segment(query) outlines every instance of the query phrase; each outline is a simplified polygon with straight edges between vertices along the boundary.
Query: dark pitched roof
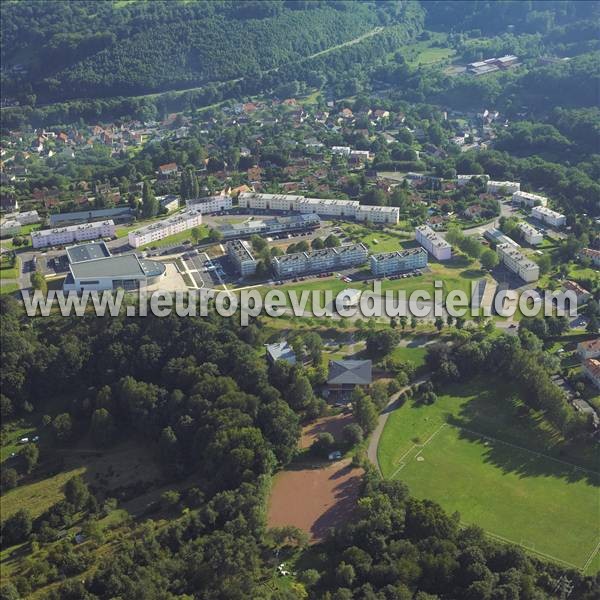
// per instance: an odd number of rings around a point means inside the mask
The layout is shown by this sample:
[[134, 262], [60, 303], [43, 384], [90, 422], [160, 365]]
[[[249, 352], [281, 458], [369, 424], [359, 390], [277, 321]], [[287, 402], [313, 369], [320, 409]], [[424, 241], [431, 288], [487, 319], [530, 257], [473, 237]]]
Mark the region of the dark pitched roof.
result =
[[328, 384], [341, 385], [339, 384], [352, 385], [369, 385], [372, 381], [372, 360], [333, 360], [329, 362], [329, 369]]

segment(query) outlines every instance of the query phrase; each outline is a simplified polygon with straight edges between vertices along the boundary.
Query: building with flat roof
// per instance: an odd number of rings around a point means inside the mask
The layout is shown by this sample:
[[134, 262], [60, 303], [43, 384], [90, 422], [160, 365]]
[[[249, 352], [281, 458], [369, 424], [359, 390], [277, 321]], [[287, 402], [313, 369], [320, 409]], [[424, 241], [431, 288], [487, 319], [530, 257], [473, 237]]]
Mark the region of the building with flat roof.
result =
[[0, 224], [0, 237], [5, 238], [12, 237], [18, 235], [21, 231], [22, 224], [18, 221], [13, 219], [3, 220]]
[[275, 274], [282, 279], [312, 273], [316, 273], [350, 268], [360, 266], [367, 260], [368, 250], [362, 243], [354, 244], [308, 252], [302, 252], [274, 257], [272, 262]]
[[518, 191], [520, 191], [520, 182], [503, 181], [499, 181], [487, 180], [486, 192], [493, 194], [497, 194], [501, 192], [507, 194], [513, 194]]
[[186, 205], [188, 209], [199, 211], [203, 214], [211, 214], [231, 210], [233, 206], [231, 196], [223, 194], [211, 196], [186, 200]]
[[39, 248], [63, 245], [103, 238], [111, 238], [115, 236], [115, 225], [113, 220], [111, 220], [68, 226], [61, 228], [48, 229], [31, 232], [32, 244], [34, 248]]
[[356, 214], [359, 207], [359, 202], [351, 200], [330, 199], [308, 198], [303, 198], [297, 202], [297, 210], [302, 213], [312, 213], [327, 217], [356, 218]]
[[374, 254], [370, 258], [370, 265], [372, 274], [377, 277], [383, 277], [403, 272], [426, 267], [428, 263], [428, 256], [427, 251], [421, 247], [419, 248], [413, 248], [391, 252]]
[[166, 237], [177, 234], [195, 227], [199, 227], [202, 223], [202, 213], [192, 210], [188, 210], [159, 221], [154, 222], [144, 227], [133, 231], [128, 234], [128, 244], [134, 248], [147, 245], [160, 240]]
[[114, 207], [116, 208], [89, 210], [51, 214], [48, 218], [49, 225], [54, 226], [65, 224], [83, 223], [101, 220], [112, 219], [122, 219], [134, 216], [134, 211], [129, 207]]
[[372, 382], [372, 360], [331, 360], [328, 365], [329, 369], [327, 384], [331, 392], [349, 392], [358, 387], [368, 387]]
[[501, 244], [508, 244], [515, 248], [520, 248], [521, 246], [514, 240], [503, 233], [500, 229], [495, 228], [491, 228], [486, 230], [483, 235], [485, 239], [492, 243], [496, 245]]
[[416, 241], [420, 244], [439, 261], [448, 260], [452, 257], [452, 249], [450, 244], [443, 238], [426, 225], [420, 225], [415, 231]]
[[482, 178], [489, 181], [489, 175], [483, 174], [459, 174], [456, 179], [457, 185], [461, 187], [471, 182], [475, 178]]
[[271, 344], [266, 344], [266, 352], [267, 362], [272, 365], [278, 361], [282, 361], [292, 365], [296, 365], [296, 356], [294, 351], [287, 341], [283, 341]]
[[579, 342], [577, 345], [577, 351], [582, 359], [595, 358], [600, 357], [600, 337], [595, 339]]
[[15, 212], [8, 214], [4, 215], [3, 220], [10, 221], [16, 221], [22, 225], [26, 225], [38, 223], [42, 220], [37, 210], [31, 210], [29, 211], [19, 212]]
[[247, 242], [237, 239], [226, 242], [226, 246], [227, 254], [234, 265], [238, 274], [242, 277], [246, 277], [252, 275], [256, 272], [257, 262], [253, 255]]
[[561, 227], [566, 225], [566, 216], [562, 214], [543, 206], [536, 206], [532, 208], [531, 215], [532, 217], [553, 227]]
[[521, 221], [518, 225], [518, 228], [523, 238], [528, 244], [533, 245], [540, 245], [543, 241], [543, 234], [538, 230], [529, 224]]
[[81, 292], [85, 290], [96, 291], [113, 290], [121, 287], [127, 290], [137, 289], [157, 281], [166, 274], [166, 268], [164, 264], [156, 261], [141, 259], [134, 253], [123, 254], [112, 256], [104, 243], [93, 243], [70, 247], [66, 250], [69, 261], [69, 273], [63, 285], [63, 290]]
[[169, 194], [161, 197], [157, 197], [160, 207], [164, 209], [168, 212], [173, 212], [179, 208], [179, 197], [173, 194]]
[[355, 217], [357, 221], [365, 221], [375, 223], [398, 224], [400, 211], [398, 207], [384, 206], [359, 205], [356, 211]]
[[252, 192], [243, 192], [238, 195], [238, 204], [240, 208], [245, 208], [265, 210], [284, 211], [290, 211], [297, 210], [297, 203], [303, 196], [287, 194], [272, 194]]
[[527, 258], [510, 244], [498, 244], [496, 248], [497, 253], [500, 260], [508, 269], [517, 275], [526, 282], [532, 282], [539, 279], [539, 266]]
[[521, 205], [531, 208], [537, 205], [542, 206], [547, 206], [547, 199], [543, 196], [536, 194], [522, 191], [518, 191], [513, 193], [512, 197], [512, 201]]

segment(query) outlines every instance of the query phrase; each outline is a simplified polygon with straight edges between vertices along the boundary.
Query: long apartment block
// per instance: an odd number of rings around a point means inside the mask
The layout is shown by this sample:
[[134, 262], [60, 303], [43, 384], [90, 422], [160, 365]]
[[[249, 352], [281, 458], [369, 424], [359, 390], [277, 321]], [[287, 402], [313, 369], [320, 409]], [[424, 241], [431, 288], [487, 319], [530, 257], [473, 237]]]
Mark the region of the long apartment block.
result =
[[536, 206], [532, 208], [531, 215], [534, 218], [551, 226], [556, 227], [561, 227], [566, 225], [566, 218], [564, 214], [562, 214], [543, 206]]
[[194, 210], [188, 210], [163, 220], [157, 221], [139, 229], [133, 231], [128, 234], [128, 241], [131, 246], [135, 248], [155, 242], [169, 236], [174, 235], [198, 226], [202, 225], [202, 214]]
[[527, 258], [520, 252], [511, 245], [507, 244], [498, 244], [496, 248], [497, 253], [500, 260], [508, 269], [517, 275], [526, 282], [532, 282], [539, 279], [539, 266], [535, 263]]
[[115, 234], [115, 224], [113, 220], [75, 225], [57, 228], [31, 232], [32, 244], [34, 248], [39, 248], [69, 244], [76, 242], [87, 241], [103, 238], [112, 238]]
[[452, 255], [452, 248], [450, 244], [437, 233], [432, 230], [428, 225], [420, 225], [415, 231], [416, 241], [438, 260], [442, 261], [451, 259]]
[[536, 194], [522, 191], [518, 191], [513, 193], [512, 198], [512, 202], [529, 207], [533, 207], [537, 205], [542, 206], [547, 206], [547, 198], [543, 196]]
[[232, 200], [231, 196], [225, 195], [217, 195], [191, 199], [186, 200], [187, 209], [197, 211], [203, 214], [207, 214], [220, 212], [230, 210], [232, 209]]
[[308, 252], [302, 252], [274, 257], [272, 262], [275, 273], [279, 277], [293, 277], [310, 273], [317, 273], [348, 268], [357, 267], [365, 263], [368, 257], [368, 250], [364, 244], [358, 243]]
[[307, 214], [312, 213], [324, 217], [338, 217], [380, 223], [397, 224], [399, 220], [399, 209], [395, 207], [383, 207], [367, 205], [360, 205], [359, 201], [351, 200], [312, 198], [298, 195], [282, 194], [267, 194], [251, 192], [247, 192], [239, 194], [238, 201], [240, 208], [277, 211], [296, 212]]
[[370, 258], [370, 262], [371, 272], [378, 277], [383, 277], [415, 269], [427, 267], [428, 261], [428, 256], [427, 251], [423, 248], [409, 248], [411, 249], [400, 250], [392, 252], [373, 254]]

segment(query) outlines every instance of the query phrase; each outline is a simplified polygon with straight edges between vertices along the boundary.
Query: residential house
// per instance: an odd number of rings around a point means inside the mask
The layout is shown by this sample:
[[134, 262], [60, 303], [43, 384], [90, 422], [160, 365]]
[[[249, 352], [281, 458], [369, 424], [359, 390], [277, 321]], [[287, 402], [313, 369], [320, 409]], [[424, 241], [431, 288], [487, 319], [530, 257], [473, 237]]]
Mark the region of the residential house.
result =
[[580, 356], [583, 360], [591, 358], [600, 358], [600, 338], [595, 338], [595, 339], [579, 342], [577, 345], [577, 351]]
[[330, 392], [350, 392], [357, 387], [365, 388], [371, 385], [372, 381], [372, 360], [331, 360], [329, 363], [329, 368], [327, 384]]

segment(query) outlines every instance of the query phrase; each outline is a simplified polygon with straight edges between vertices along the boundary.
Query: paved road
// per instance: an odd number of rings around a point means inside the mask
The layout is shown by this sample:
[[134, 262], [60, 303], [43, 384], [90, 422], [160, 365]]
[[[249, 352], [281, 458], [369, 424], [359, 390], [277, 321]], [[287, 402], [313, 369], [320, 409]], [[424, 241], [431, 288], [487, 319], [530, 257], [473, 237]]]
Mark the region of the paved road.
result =
[[429, 379], [432, 374], [428, 373], [423, 375], [391, 397], [386, 406], [381, 412], [379, 416], [377, 425], [370, 438], [367, 453], [369, 460], [377, 469], [380, 474], [382, 474], [377, 457], [377, 451], [381, 435], [383, 431], [388, 418], [393, 411], [399, 407], [399, 396], [413, 385], [417, 385], [423, 383]]

